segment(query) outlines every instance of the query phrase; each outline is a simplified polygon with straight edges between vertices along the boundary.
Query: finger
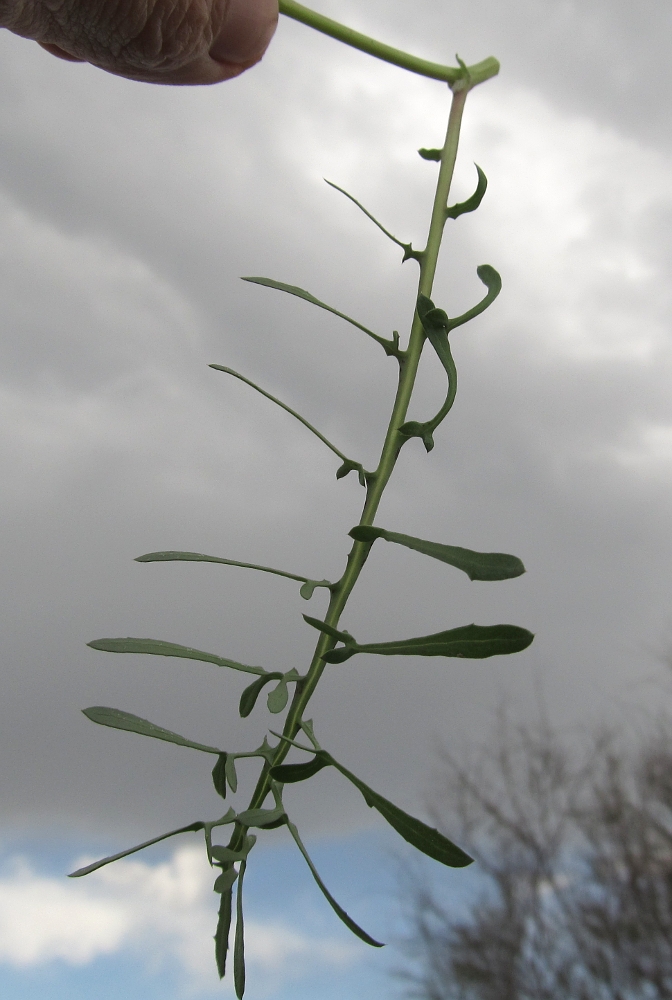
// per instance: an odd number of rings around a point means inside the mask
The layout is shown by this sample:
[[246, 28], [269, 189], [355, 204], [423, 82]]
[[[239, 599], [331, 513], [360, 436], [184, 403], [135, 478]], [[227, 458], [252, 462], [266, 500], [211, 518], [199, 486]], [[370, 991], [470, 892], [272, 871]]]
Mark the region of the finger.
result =
[[224, 22], [208, 53], [216, 61], [248, 67], [259, 61], [265, 52], [277, 27], [278, 15], [278, 7], [277, 0], [229, 0]]
[[[140, 81], [169, 85], [208, 85], [236, 77], [259, 61], [265, 52], [277, 26], [278, 4], [276, 0], [210, 0], [212, 19], [217, 25], [217, 32], [206, 41], [208, 25], [204, 23], [203, 41], [199, 44], [191, 33], [189, 40], [193, 54], [191, 58], [179, 58], [179, 44], [164, 27], [163, 42], [171, 53], [170, 58], [162, 59], [162, 52], [154, 52], [152, 60], [146, 60], [140, 46], [137, 57], [132, 57], [130, 47], [126, 48], [124, 54], [114, 58], [102, 52], [94, 54], [85, 51], [89, 44], [78, 39], [72, 46], [69, 40], [61, 44], [51, 41], [39, 43], [45, 50], [62, 59], [75, 62], [88, 62], [115, 75]], [[153, 7], [155, 13], [169, 7], [166, 2]], [[183, 0], [182, 6], [189, 7], [189, 0]]]
[[85, 62], [86, 60], [82, 59], [67, 52], [58, 45], [50, 43], [38, 42], [40, 46], [51, 54], [63, 60], [75, 62]]

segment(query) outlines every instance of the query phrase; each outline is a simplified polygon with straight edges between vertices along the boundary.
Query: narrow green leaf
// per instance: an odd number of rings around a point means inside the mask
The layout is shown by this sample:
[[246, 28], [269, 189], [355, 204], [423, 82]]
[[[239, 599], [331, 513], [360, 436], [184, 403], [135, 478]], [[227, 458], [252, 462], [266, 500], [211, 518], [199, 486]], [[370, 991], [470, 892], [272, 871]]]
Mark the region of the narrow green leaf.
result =
[[232, 915], [232, 888], [229, 891], [222, 894], [219, 909], [217, 927], [215, 937], [215, 954], [218, 972], [220, 979], [224, 978], [226, 971], [226, 963], [229, 945], [230, 930]]
[[235, 757], [232, 755], [228, 755], [225, 766], [225, 773], [226, 779], [232, 792], [235, 793], [237, 789], [237, 778], [235, 761]]
[[487, 177], [479, 166], [475, 164], [478, 176], [478, 180], [476, 189], [472, 195], [465, 201], [454, 205], [446, 209], [446, 218], [456, 219], [463, 214], [475, 211], [480, 205], [487, 188]]
[[354, 641], [351, 635], [345, 631], [340, 631], [324, 622], [308, 615], [302, 615], [305, 621], [314, 628], [342, 642], [353, 644]]
[[306, 763], [279, 765], [272, 767], [270, 771], [271, 777], [277, 781], [283, 783], [292, 783], [307, 780], [323, 768], [329, 764], [322, 757], [316, 756], [313, 760]]
[[443, 835], [416, 818], [411, 816], [376, 792], [339, 763], [330, 754], [320, 750], [319, 755], [328, 763], [335, 767], [359, 789], [369, 807], [375, 808], [398, 833], [409, 843], [428, 856], [449, 867], [463, 867], [469, 865], [473, 859]]
[[117, 653], [132, 653], [178, 657], [208, 662], [218, 666], [227, 667], [242, 671], [259, 675], [266, 673], [262, 667], [244, 665], [209, 653], [173, 643], [152, 639], [127, 637], [129, 638], [106, 638], [92, 641], [87, 644], [90, 648]]
[[117, 709], [99, 706], [94, 706], [81, 711], [85, 716], [95, 723], [115, 729], [128, 731], [202, 751], [207, 753], [218, 754], [223, 753], [219, 749], [208, 745], [204, 745], [187, 739], [173, 732], [156, 725], [149, 721]]
[[226, 769], [229, 754], [221, 753], [212, 771], [212, 778], [214, 787], [216, 791], [221, 797], [225, 799], [227, 794]]
[[205, 829], [206, 824], [200, 820], [191, 824], [159, 836], [111, 856], [109, 856], [72, 873], [68, 877], [72, 878], [81, 877], [91, 873], [106, 865], [137, 852], [171, 837], [188, 832], [195, 832], [199, 830]]
[[248, 568], [298, 581], [304, 581], [301, 589], [302, 597], [304, 588], [310, 588], [309, 597], [316, 587], [327, 587], [331, 586], [330, 582], [325, 580], [319, 581], [310, 580], [303, 576], [261, 565], [186, 551], [161, 551], [146, 554], [136, 558], [135, 561], [146, 563], [164, 561], [208, 562], [243, 568]]
[[460, 569], [468, 575], [471, 580], [492, 581], [511, 579], [521, 575], [526, 571], [522, 561], [515, 556], [501, 553], [483, 553], [460, 547], [441, 544], [371, 526], [359, 525], [352, 529], [349, 534], [353, 539], [371, 544], [378, 538], [405, 546]]
[[440, 162], [443, 150], [434, 148], [418, 148], [418, 153], [424, 160]]
[[[285, 292], [302, 299], [343, 319], [366, 334], [386, 348], [386, 353], [392, 353], [392, 343], [369, 329], [346, 314], [326, 304], [305, 290], [297, 286], [291, 285], [271, 279], [262, 277], [249, 277], [244, 276], [242, 280], [254, 283]], [[332, 187], [336, 186], [327, 181]]]
[[247, 862], [242, 861], [240, 867], [237, 891], [236, 922], [234, 945], [234, 983], [237, 1000], [242, 1000], [245, 989], [244, 931], [243, 910], [243, 881]]
[[[366, 652], [384, 655], [416, 655], [479, 658], [510, 654], [521, 651], [530, 645], [534, 637], [532, 633], [521, 627], [504, 624], [489, 626], [480, 626], [471, 624], [431, 635], [393, 642], [358, 645], [356, 652]], [[326, 653], [324, 657], [329, 662], [330, 653]]]
[[265, 685], [274, 679], [282, 679], [283, 674], [279, 672], [270, 672], [265, 674], [246, 688], [241, 695], [239, 709], [240, 716], [244, 718], [248, 717], [252, 711], [259, 695]]
[[283, 824], [285, 820], [285, 813], [283, 807], [277, 807], [273, 809], [256, 808], [258, 809], [250, 809], [238, 814], [237, 821], [247, 827], [256, 827], [264, 829], [272, 829]]
[[[327, 184], [345, 196], [359, 208], [370, 221], [393, 242], [404, 250], [404, 261], [414, 255], [410, 243], [405, 243], [397, 238], [390, 232], [355, 198], [349, 192], [330, 181], [325, 179]], [[396, 353], [388, 349], [385, 353], [389, 354]]]
[[287, 826], [300, 851], [309, 867], [315, 881], [331, 907], [344, 924], [359, 938], [366, 943], [374, 947], [383, 947], [384, 945], [373, 938], [357, 924], [337, 902], [327, 889], [315, 867], [302, 842], [297, 829], [294, 824], [287, 820]]
[[213, 891], [220, 894], [230, 891], [238, 877], [238, 872], [232, 867], [221, 873], [216, 879], [213, 887]]
[[277, 714], [283, 711], [287, 704], [288, 700], [288, 690], [287, 681], [284, 676], [275, 688], [268, 694], [267, 701], [268, 710], [273, 714]]

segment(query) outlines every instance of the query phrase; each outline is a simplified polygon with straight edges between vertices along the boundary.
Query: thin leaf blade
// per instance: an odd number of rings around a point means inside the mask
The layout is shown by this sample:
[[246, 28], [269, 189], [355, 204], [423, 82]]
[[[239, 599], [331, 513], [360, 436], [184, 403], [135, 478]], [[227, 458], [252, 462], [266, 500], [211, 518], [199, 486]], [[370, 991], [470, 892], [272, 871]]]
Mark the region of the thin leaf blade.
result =
[[245, 989], [245, 971], [244, 938], [243, 899], [243, 882], [247, 862], [243, 860], [240, 865], [237, 890], [236, 917], [236, 926], [234, 942], [234, 986], [238, 1000], [242, 1000]]
[[412, 536], [389, 531], [378, 527], [361, 525], [352, 529], [349, 534], [356, 540], [372, 544], [378, 538], [401, 545], [451, 565], [467, 574], [472, 581], [496, 581], [515, 578], [525, 573], [525, 568], [521, 560], [515, 556], [503, 553], [485, 553], [461, 547], [432, 542]]
[[334, 898], [324, 884], [299, 836], [298, 830], [294, 824], [287, 820], [287, 825], [290, 832], [306, 862], [316, 883], [325, 897], [327, 901], [339, 918], [348, 928], [354, 934], [363, 941], [373, 947], [381, 947], [385, 945], [373, 938], [356, 923]]
[[96, 706], [81, 710], [85, 716], [95, 723], [112, 728], [131, 732], [209, 753], [221, 755], [222, 751], [217, 748], [192, 741], [149, 721], [118, 709], [101, 706]]
[[215, 936], [215, 955], [218, 972], [220, 979], [224, 978], [226, 971], [226, 965], [229, 947], [229, 941], [232, 916], [232, 888], [221, 895], [217, 926]]
[[256, 674], [265, 674], [263, 667], [249, 666], [206, 652], [166, 641], [143, 638], [126, 637], [124, 638], [105, 638], [92, 641], [87, 644], [90, 648], [104, 651], [118, 653], [131, 653], [177, 657], [206, 662], [219, 666], [228, 667], [245, 672]]
[[418, 850], [448, 867], [466, 867], [474, 860], [460, 848], [438, 831], [408, 814], [376, 792], [324, 751], [319, 751], [324, 757], [358, 788], [369, 806], [376, 809], [400, 835], [405, 840]]
[[430, 635], [394, 642], [358, 645], [355, 651], [386, 655], [411, 655], [440, 656], [477, 659], [487, 658], [496, 655], [507, 655], [522, 651], [532, 643], [534, 635], [526, 629], [516, 626], [505, 624], [486, 626], [472, 624]]
[[68, 877], [73, 878], [82, 877], [91, 873], [106, 865], [114, 862], [162, 841], [177, 835], [188, 832], [194, 832], [205, 829], [206, 824], [200, 820], [196, 822], [169, 832], [113, 855], [109, 856], [82, 868], [70, 873]]

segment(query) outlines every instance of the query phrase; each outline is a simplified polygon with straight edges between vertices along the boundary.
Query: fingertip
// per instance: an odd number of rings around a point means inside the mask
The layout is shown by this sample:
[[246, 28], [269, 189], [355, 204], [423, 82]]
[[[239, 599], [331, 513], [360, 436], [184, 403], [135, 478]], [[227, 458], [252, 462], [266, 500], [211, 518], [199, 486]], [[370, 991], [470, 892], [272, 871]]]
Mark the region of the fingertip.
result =
[[67, 61], [76, 62], [86, 62], [86, 60], [71, 54], [57, 45], [52, 43], [38, 42], [41, 47], [54, 56]]
[[222, 27], [209, 52], [210, 57], [219, 63], [241, 67], [240, 72], [256, 64], [263, 56], [276, 30], [279, 14], [277, 0], [230, 0]]

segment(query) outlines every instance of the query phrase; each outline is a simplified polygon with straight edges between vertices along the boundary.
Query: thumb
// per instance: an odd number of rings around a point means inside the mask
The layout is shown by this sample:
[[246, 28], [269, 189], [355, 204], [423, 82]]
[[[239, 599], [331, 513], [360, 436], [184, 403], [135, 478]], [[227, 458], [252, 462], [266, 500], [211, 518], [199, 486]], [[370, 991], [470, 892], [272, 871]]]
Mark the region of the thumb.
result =
[[277, 26], [278, 13], [277, 0], [257, 0], [253, 4], [248, 0], [229, 0], [224, 21], [209, 50], [210, 57], [218, 62], [232, 64], [247, 68], [260, 60], [269, 44]]

